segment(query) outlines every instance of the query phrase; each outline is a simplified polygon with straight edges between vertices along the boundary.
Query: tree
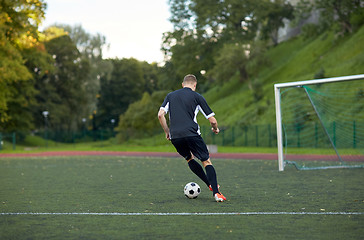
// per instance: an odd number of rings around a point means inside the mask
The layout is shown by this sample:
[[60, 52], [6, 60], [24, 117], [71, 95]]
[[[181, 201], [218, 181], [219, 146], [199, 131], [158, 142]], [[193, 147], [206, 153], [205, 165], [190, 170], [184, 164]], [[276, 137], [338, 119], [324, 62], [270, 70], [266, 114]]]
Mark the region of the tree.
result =
[[256, 76], [258, 74], [257, 69], [264, 65], [268, 65], [269, 61], [265, 58], [264, 54], [266, 47], [265, 43], [261, 41], [256, 41], [249, 45], [243, 45], [235, 43], [225, 44], [218, 54], [215, 58], [216, 65], [214, 67], [208, 74], [210, 78], [214, 79], [217, 83], [222, 84], [226, 79], [230, 79], [236, 75], [237, 75], [241, 83], [246, 83], [248, 87], [252, 93], [255, 101], [258, 101], [262, 96], [260, 87], [259, 83], [253, 81], [252, 76]]
[[319, 24], [321, 29], [326, 29], [334, 27], [337, 27], [337, 31], [339, 34], [352, 33], [353, 29], [351, 21], [353, 16], [359, 17], [361, 19], [357, 20], [362, 23], [364, 22], [363, 11], [363, 0], [318, 0], [311, 2], [306, 0], [302, 0], [299, 4], [299, 10], [298, 17], [302, 19], [307, 18], [312, 11], [315, 10], [319, 12], [320, 16]]
[[32, 76], [24, 64], [25, 61], [22, 55], [21, 51], [38, 45], [39, 34], [37, 29], [39, 24], [43, 20], [46, 4], [41, 0], [26, 1], [22, 0], [2, 0], [0, 3], [0, 85], [0, 130], [12, 131], [16, 129], [29, 129], [32, 125], [32, 119], [30, 114], [29, 107], [34, 100], [34, 96], [36, 92], [33, 87]]
[[[194, 73], [200, 80], [206, 81], [205, 76], [201, 72], [208, 72], [215, 67], [216, 56], [226, 44], [232, 44], [247, 45], [253, 41], [257, 34], [261, 19], [259, 13], [264, 7], [268, 0], [259, 1], [251, 0], [226, 0], [222, 1], [216, 0], [169, 0], [172, 17], [170, 19], [174, 26], [174, 31], [170, 32], [164, 34], [164, 39], [162, 48], [165, 52], [166, 59], [172, 62], [177, 74], [183, 76], [188, 73]], [[208, 84], [202, 84], [203, 90], [207, 89]], [[235, 69], [243, 73], [242, 69]], [[233, 65], [239, 65], [239, 63]]]
[[96, 126], [100, 127], [109, 125], [110, 120], [115, 119], [118, 123], [119, 116], [125, 112], [130, 104], [140, 99], [145, 89], [145, 80], [143, 76], [143, 69], [140, 62], [135, 59], [131, 58], [129, 59], [114, 59], [108, 60], [113, 64], [113, 69], [109, 77], [105, 76], [100, 79], [101, 88], [100, 89], [100, 96], [98, 100], [96, 119]]
[[[181, 80], [185, 75], [190, 73], [195, 75], [199, 79], [200, 87], [205, 81], [205, 77], [201, 74], [201, 70], [207, 70], [211, 68], [213, 61], [213, 57], [214, 51], [213, 45], [216, 43], [210, 43], [202, 38], [191, 33], [186, 33], [186, 36], [179, 40], [179, 44], [177, 44], [171, 47], [171, 51], [173, 56], [170, 61], [173, 65], [176, 74]], [[173, 34], [169, 36], [174, 40]], [[169, 41], [171, 39], [165, 39], [165, 41]]]
[[40, 91], [42, 92], [42, 98], [45, 100], [44, 105], [44, 109], [50, 111], [49, 118], [53, 128], [60, 130], [68, 130], [68, 131], [77, 129], [77, 124], [85, 115], [85, 107], [87, 106], [87, 102], [85, 84], [89, 70], [89, 64], [87, 60], [82, 59], [80, 53], [68, 35], [65, 35], [51, 39], [44, 44], [47, 51], [54, 58], [54, 71], [43, 79]]
[[159, 76], [157, 85], [157, 89], [160, 90], [169, 90], [171, 91], [180, 88], [182, 80], [183, 77], [179, 77], [176, 72], [175, 68], [172, 62], [171, 61], [167, 61], [163, 67], [159, 69]]
[[291, 4], [285, 1], [281, 0], [277, 0], [272, 2], [264, 2], [264, 7], [259, 14], [261, 19], [260, 24], [261, 22], [261, 34], [263, 39], [267, 39], [270, 38], [275, 47], [278, 43], [278, 31], [280, 27], [284, 27], [284, 19], [291, 20], [294, 18], [294, 13], [293, 15], [294, 10]]
[[[35, 92], [34, 101], [28, 106], [29, 110], [33, 115], [27, 119], [32, 119], [33, 124], [32, 128], [44, 128], [44, 117], [41, 113], [46, 110], [48, 100], [45, 93], [50, 92], [49, 85], [47, 82], [48, 76], [54, 72], [54, 60], [50, 54], [46, 50], [44, 42], [43, 42], [39, 42], [35, 47], [23, 49], [22, 54], [25, 60], [24, 64], [32, 75], [32, 79], [31, 84], [35, 88]], [[43, 41], [44, 41], [46, 36], [42, 35]]]
[[32, 120], [30, 116], [28, 107], [34, 99], [35, 92], [32, 83], [32, 77], [28, 70], [24, 65], [24, 61], [19, 51], [6, 40], [2, 39], [0, 35], [0, 40], [4, 40], [4, 44], [0, 44], [0, 98], [0, 131], [9, 131], [29, 129], [32, 125]]
[[89, 70], [85, 84], [85, 92], [87, 99], [87, 104], [85, 112], [89, 113], [84, 115], [86, 116], [90, 114], [97, 108], [97, 97], [96, 97], [100, 90], [100, 78], [105, 76], [109, 74], [112, 70], [112, 65], [110, 61], [106, 61], [102, 58], [103, 48], [107, 45], [106, 41], [106, 37], [98, 33], [94, 35], [87, 32], [83, 29], [81, 25], [72, 26], [64, 24], [56, 24], [52, 26], [63, 29], [66, 33], [71, 39], [76, 46], [81, 55], [82, 60], [89, 62]]
[[34, 0], [30, 1], [20, 0], [2, 0], [0, 3], [0, 12], [1, 30], [5, 35], [7, 40], [11, 42], [14, 45], [22, 44], [22, 40], [32, 38], [37, 41], [38, 37], [38, 27], [44, 18], [45, 14], [46, 4], [43, 0]]
[[75, 44], [82, 55], [89, 59], [101, 59], [102, 57], [102, 52], [103, 48], [106, 44], [106, 37], [98, 33], [94, 35], [91, 34], [87, 32], [83, 29], [81, 25], [69, 26], [71, 25], [61, 24], [55, 24], [54, 26], [58, 28], [64, 29]]
[[[151, 94], [145, 92], [141, 99], [129, 105], [128, 109], [120, 116], [120, 120], [117, 129], [119, 133], [117, 137], [120, 142], [122, 142], [130, 138], [150, 136], [154, 134], [156, 129], [160, 129], [159, 127], [159, 123], [156, 119], [156, 112], [159, 108], [162, 102], [168, 91], [156, 91]], [[148, 119], [148, 121], [145, 120]]]
[[240, 82], [245, 82], [249, 80], [249, 77], [247, 72], [246, 67], [248, 60], [247, 51], [247, 47], [243, 45], [239, 44], [235, 44], [229, 43], [231, 44], [225, 44], [217, 56], [215, 61], [216, 65], [209, 74], [212, 77], [217, 79], [220, 83], [225, 81], [223, 79], [229, 79], [237, 73], [239, 74], [239, 78]]
[[203, 0], [194, 0], [191, 6], [192, 11], [196, 14], [196, 28], [205, 30], [211, 37], [226, 41], [229, 41], [245, 43], [251, 40], [255, 37], [258, 27], [257, 14], [261, 9], [263, 1], [247, 0], [242, 1], [240, 0], [226, 0], [222, 1], [216, 0], [210, 0], [207, 2]]
[[348, 33], [352, 33], [352, 26], [350, 20], [352, 14], [362, 8], [363, 1], [359, 0], [317, 0], [315, 7], [316, 9], [320, 10], [320, 14], [321, 20], [325, 25], [330, 26], [334, 22], [336, 18], [339, 25], [339, 30], [341, 34]]
[[167, 68], [171, 70], [170, 66], [172, 66], [178, 79], [183, 78], [186, 74], [191, 73], [195, 75], [199, 80], [200, 86], [202, 87], [206, 79], [201, 73], [201, 69], [205, 71], [211, 68], [213, 64], [213, 56], [215, 41], [211, 41], [203, 36], [203, 31], [196, 28], [196, 15], [192, 8], [193, 1], [181, 0], [170, 0], [170, 8], [172, 15], [170, 19], [174, 26], [174, 31], [170, 32], [164, 33], [163, 38], [163, 43], [162, 48], [165, 54], [165, 60], [170, 63]]
[[[1, 126], [2, 130], [6, 129], [5, 123], [9, 121], [14, 117], [13, 114], [9, 112], [9, 104], [14, 101], [16, 101], [21, 104], [26, 104], [29, 102], [25, 99], [21, 99], [24, 101], [21, 103], [18, 101], [21, 100], [16, 98], [19, 96], [19, 88], [23, 83], [27, 85], [26, 82], [30, 81], [31, 75], [23, 63], [23, 59], [19, 51], [7, 40], [3, 34], [0, 35], [0, 41], [4, 44], [0, 44], [0, 90], [0, 118]], [[13, 127], [15, 127], [14, 123], [12, 123]]]
[[148, 64], [150, 63], [143, 61], [145, 62], [141, 62], [141, 66], [143, 74], [143, 78], [145, 83], [144, 90], [145, 91], [151, 94], [152, 92], [156, 91], [158, 87], [159, 75], [159, 71], [160, 71], [158, 66], [157, 63]]

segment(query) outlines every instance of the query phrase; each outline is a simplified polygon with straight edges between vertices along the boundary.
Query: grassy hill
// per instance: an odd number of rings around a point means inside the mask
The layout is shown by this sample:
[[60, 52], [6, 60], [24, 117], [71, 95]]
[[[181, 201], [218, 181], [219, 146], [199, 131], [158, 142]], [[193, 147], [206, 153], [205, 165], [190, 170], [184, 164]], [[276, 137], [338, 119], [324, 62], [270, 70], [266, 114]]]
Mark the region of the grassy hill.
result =
[[[270, 64], [261, 68], [258, 76], [254, 76], [252, 81], [262, 83], [262, 93], [264, 97], [259, 101], [255, 102], [252, 94], [247, 85], [238, 81], [237, 78], [233, 78], [222, 86], [215, 86], [204, 95], [214, 111], [217, 115], [220, 126], [239, 126], [271, 123], [275, 123], [275, 109], [273, 84], [280, 83], [314, 79], [315, 74], [324, 73], [324, 78], [360, 74], [364, 74], [364, 25], [357, 32], [349, 36], [342, 37], [338, 37], [333, 33], [324, 33], [316, 38], [306, 39], [302, 36], [294, 38], [268, 50], [265, 55]], [[199, 123], [206, 124], [206, 121], [200, 120]]]

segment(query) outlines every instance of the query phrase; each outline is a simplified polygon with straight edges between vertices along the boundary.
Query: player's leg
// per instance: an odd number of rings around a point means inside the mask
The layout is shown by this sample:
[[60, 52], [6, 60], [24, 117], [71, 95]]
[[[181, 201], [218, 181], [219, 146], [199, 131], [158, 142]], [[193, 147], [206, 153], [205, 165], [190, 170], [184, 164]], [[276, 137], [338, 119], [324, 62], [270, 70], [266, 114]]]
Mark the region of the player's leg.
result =
[[226, 200], [219, 191], [217, 182], [217, 178], [215, 169], [212, 164], [210, 159], [208, 150], [206, 145], [201, 136], [198, 136], [194, 137], [188, 138], [189, 148], [190, 148], [193, 155], [200, 159], [206, 171], [206, 175], [209, 182], [213, 191], [213, 195], [216, 200], [216, 194], [220, 194], [222, 196], [221, 201]]
[[187, 160], [188, 164], [189, 167], [191, 171], [197, 175], [208, 187], [210, 184], [208, 180], [208, 178], [205, 173], [201, 165], [195, 160], [191, 157], [191, 159]]
[[210, 184], [206, 175], [202, 167], [198, 162], [193, 159], [191, 152], [185, 139], [181, 138], [179, 139], [172, 139], [172, 143], [176, 149], [179, 154], [187, 160], [190, 170], [195, 174], [208, 186], [210, 185]]
[[202, 163], [206, 171], [206, 175], [209, 183], [211, 186], [213, 190], [213, 195], [217, 193], [218, 193], [217, 179], [215, 170], [211, 163], [208, 150], [206, 145], [201, 136], [194, 136], [196, 137], [191, 137], [187, 138], [189, 148], [194, 156], [196, 156]]
[[207, 159], [207, 160], [202, 161], [202, 163], [206, 171], [206, 174], [209, 182], [213, 191], [213, 195], [214, 195], [219, 192], [217, 181], [217, 178], [215, 169], [212, 164], [210, 160], [211, 159]]
[[217, 178], [215, 169], [212, 164], [210, 159], [206, 159], [208, 160], [202, 161], [202, 163], [205, 168], [209, 182], [211, 183], [212, 191], [213, 189], [213, 195], [216, 201], [221, 202], [226, 200], [226, 198], [220, 193], [218, 184], [217, 183]]

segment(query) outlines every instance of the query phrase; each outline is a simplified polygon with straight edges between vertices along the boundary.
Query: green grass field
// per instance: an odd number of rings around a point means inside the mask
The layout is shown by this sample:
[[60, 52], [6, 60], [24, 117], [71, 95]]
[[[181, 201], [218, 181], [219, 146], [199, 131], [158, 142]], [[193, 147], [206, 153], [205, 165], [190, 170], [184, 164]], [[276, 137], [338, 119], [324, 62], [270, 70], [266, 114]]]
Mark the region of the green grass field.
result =
[[[277, 172], [277, 161], [213, 159], [222, 193], [227, 197], [228, 201], [221, 203], [215, 202], [210, 191], [187, 167], [185, 161], [180, 158], [132, 158], [109, 156], [80, 156], [76, 157], [0, 158], [0, 213], [138, 213], [142, 214], [163, 213], [243, 213], [258, 212], [264, 214], [205, 215], [102, 215], [0, 215], [0, 239], [215, 239], [219, 238], [228, 239], [361, 239], [364, 235], [364, 215], [333, 215], [329, 213], [364, 213], [364, 200], [363, 169], [344, 169], [309, 171], [296, 171], [293, 167], [289, 167], [283, 172]], [[183, 186], [190, 181], [196, 181], [202, 188], [202, 192], [197, 199], [187, 199], [183, 194]], [[296, 214], [268, 214], [280, 212], [307, 213], [321, 213], [316, 215]]]

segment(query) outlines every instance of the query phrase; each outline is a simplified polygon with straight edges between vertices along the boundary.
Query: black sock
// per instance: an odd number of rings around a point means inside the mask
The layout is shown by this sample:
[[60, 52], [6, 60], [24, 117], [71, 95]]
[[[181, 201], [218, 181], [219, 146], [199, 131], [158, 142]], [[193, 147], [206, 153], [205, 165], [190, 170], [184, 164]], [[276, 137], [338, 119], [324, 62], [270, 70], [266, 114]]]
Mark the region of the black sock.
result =
[[213, 190], [213, 195], [214, 195], [219, 192], [218, 190], [217, 181], [216, 172], [213, 166], [212, 165], [208, 165], [205, 167], [208, 180], [210, 183]]
[[193, 173], [194, 172], [202, 181], [204, 181], [207, 186], [209, 186], [210, 185], [207, 177], [202, 167], [198, 162], [193, 159], [188, 162], [189, 167]]

